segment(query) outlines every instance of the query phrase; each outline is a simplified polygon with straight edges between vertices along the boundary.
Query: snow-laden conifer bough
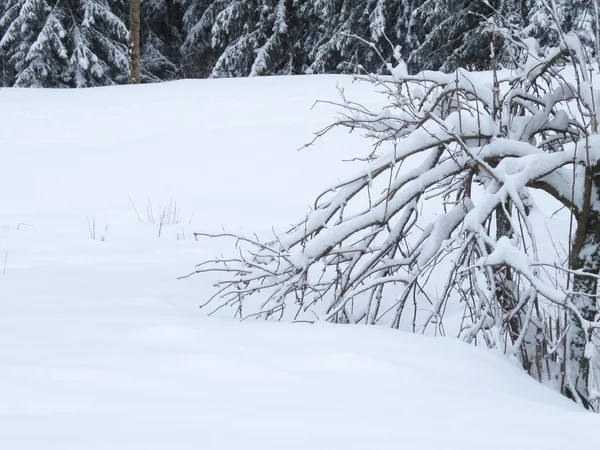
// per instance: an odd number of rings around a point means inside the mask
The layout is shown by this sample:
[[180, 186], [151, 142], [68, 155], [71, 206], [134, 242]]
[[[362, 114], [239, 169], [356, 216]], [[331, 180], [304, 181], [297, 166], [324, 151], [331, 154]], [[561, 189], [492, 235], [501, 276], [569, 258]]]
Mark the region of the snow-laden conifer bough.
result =
[[[600, 90], [593, 89], [591, 65], [577, 37], [561, 33], [559, 46], [542, 55], [535, 40], [513, 32], [505, 36], [523, 56], [516, 71], [489, 73], [489, 83], [479, 74], [460, 69], [451, 74], [429, 71], [410, 76], [403, 61], [390, 68], [391, 76], [365, 76], [389, 99], [388, 106], [375, 112], [342, 96], [340, 118], [316, 137], [337, 126], [359, 131], [376, 144], [365, 160], [364, 167], [356, 176], [340, 182], [321, 195], [303, 220], [268, 242], [230, 234], [196, 234], [200, 236], [232, 238], [237, 250], [237, 258], [217, 258], [198, 265], [194, 273], [223, 272], [216, 293], [205, 306], [233, 309], [238, 317], [385, 325], [424, 333], [457, 336], [467, 342], [501, 350], [518, 359], [528, 373], [589, 409], [599, 409], [597, 344], [598, 338], [597, 284], [600, 272], [600, 137], [598, 133]], [[555, 259], [539, 243], [547, 231], [535, 223], [537, 198], [562, 205], [570, 220], [569, 238], [554, 244], [557, 250]], [[436, 209], [434, 220], [422, 211]]]

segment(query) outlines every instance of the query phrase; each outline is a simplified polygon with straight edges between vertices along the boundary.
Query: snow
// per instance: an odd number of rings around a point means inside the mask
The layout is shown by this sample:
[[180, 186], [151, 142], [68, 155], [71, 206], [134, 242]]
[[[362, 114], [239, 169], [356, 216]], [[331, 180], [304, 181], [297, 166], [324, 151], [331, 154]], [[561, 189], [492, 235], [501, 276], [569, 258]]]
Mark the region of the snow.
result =
[[[209, 318], [197, 307], [213, 293], [211, 276], [176, 279], [192, 271], [196, 263], [228, 249], [219, 241], [194, 240], [195, 231], [271, 232], [271, 227], [285, 228], [304, 214], [320, 190], [357, 171], [357, 165], [339, 162], [365, 152], [364, 139], [338, 131], [320, 141], [317, 148], [297, 151], [316, 131], [331, 122], [335, 108], [324, 104], [310, 109], [316, 99], [336, 99], [335, 83], [343, 85], [350, 99], [376, 104], [371, 87], [337, 75], [174, 82], [159, 85], [78, 90], [0, 90], [0, 150], [3, 154], [0, 193], [0, 443], [11, 450], [92, 449], [344, 449], [557, 449], [588, 446], [595, 441], [600, 420], [531, 378], [504, 356], [449, 339], [418, 336], [378, 327], [291, 324]], [[443, 223], [434, 231], [445, 239]]]

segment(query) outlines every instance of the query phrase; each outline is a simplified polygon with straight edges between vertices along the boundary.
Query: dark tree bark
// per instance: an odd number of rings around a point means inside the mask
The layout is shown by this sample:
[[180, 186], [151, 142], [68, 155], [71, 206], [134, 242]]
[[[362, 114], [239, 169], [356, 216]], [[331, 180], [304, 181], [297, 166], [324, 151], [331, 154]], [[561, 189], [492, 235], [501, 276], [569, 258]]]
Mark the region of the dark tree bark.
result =
[[140, 0], [130, 0], [130, 84], [139, 84], [141, 80], [140, 47], [140, 29], [141, 23]]
[[[572, 269], [581, 270], [596, 275], [600, 274], [600, 213], [595, 206], [600, 199], [600, 165], [586, 169], [586, 178], [583, 208], [577, 218], [577, 228], [572, 249], [571, 263]], [[573, 380], [577, 393], [567, 392], [568, 396], [574, 398], [576, 394], [581, 400], [585, 407], [589, 409], [589, 392], [588, 385], [590, 373], [590, 365], [585, 351], [587, 343], [590, 339], [591, 330], [585, 328], [577, 316], [570, 314], [571, 335], [569, 353], [569, 358], [574, 361], [579, 368], [578, 378]], [[575, 275], [573, 282], [573, 290], [576, 294], [573, 301], [585, 321], [593, 322], [596, 318], [598, 311], [597, 299], [596, 299], [598, 283], [596, 278], [587, 276]]]

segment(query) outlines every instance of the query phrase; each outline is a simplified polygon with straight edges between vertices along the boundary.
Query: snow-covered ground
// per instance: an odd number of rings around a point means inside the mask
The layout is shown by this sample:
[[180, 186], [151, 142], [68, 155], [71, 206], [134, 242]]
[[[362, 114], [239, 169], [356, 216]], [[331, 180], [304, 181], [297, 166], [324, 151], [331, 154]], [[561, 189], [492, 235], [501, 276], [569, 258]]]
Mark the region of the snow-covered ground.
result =
[[192, 271], [194, 264], [223, 250], [220, 242], [194, 241], [192, 232], [222, 229], [263, 233], [296, 221], [319, 192], [356, 167], [340, 161], [365, 152], [363, 139], [337, 131], [309, 150], [297, 151], [315, 131], [331, 122], [335, 108], [323, 105], [310, 109], [316, 99], [336, 99], [336, 82], [346, 86], [351, 97], [371, 104], [378, 101], [369, 86], [352, 84], [350, 78], [327, 76], [177, 82], [159, 85], [74, 91], [0, 90], [0, 449], [94, 449], [324, 449], [540, 449], [595, 448], [600, 417], [582, 412], [577, 406], [535, 382], [501, 356], [448, 339], [422, 337], [381, 328], [253, 322], [207, 317], [198, 307], [212, 292], [211, 277], [176, 278]]

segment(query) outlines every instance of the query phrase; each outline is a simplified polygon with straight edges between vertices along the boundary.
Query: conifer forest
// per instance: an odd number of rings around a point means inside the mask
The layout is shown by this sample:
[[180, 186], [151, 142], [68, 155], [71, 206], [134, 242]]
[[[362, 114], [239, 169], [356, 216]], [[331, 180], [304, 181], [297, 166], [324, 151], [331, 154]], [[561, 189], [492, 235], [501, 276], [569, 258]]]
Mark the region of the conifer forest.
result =
[[[557, 38], [544, 7], [546, 0], [142, 0], [141, 5], [141, 80], [147, 83], [189, 78], [228, 77], [271, 75], [376, 72], [386, 71], [382, 59], [391, 59], [396, 51], [412, 71], [435, 70], [450, 71], [457, 67], [481, 70], [490, 68], [490, 41], [498, 41], [498, 61], [506, 67], [511, 67], [515, 49], [495, 33], [491, 23], [539, 38], [541, 45], [552, 46]], [[0, 4], [0, 86], [35, 87], [92, 87], [126, 83], [129, 76], [128, 52], [129, 2], [125, 0], [3, 0]], [[593, 52], [597, 46], [594, 2], [590, 0], [553, 0], [563, 31], [575, 31]]]

